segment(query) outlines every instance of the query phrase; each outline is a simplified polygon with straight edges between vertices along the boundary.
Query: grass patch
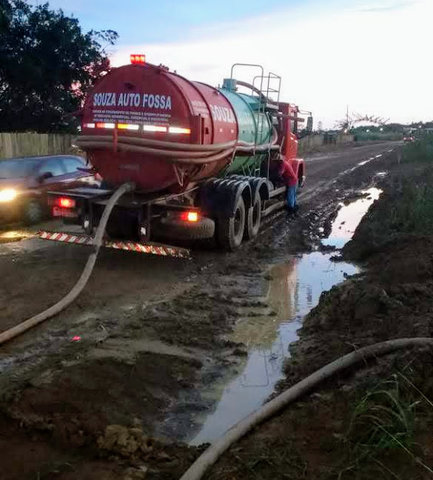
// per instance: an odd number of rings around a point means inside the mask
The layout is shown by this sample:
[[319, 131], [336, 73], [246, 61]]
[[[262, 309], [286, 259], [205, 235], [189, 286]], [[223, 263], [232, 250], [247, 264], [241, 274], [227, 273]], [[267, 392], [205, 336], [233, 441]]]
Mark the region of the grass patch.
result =
[[405, 164], [414, 164], [415, 167], [425, 163], [425, 168], [423, 168], [419, 174], [408, 175], [408, 172], [396, 180], [396, 196], [389, 212], [388, 225], [390, 231], [395, 232], [426, 235], [433, 234], [433, 135], [428, 135], [410, 144], [405, 145], [401, 152], [401, 156], [400, 161]]
[[424, 172], [421, 178], [417, 179], [406, 178], [402, 177], [399, 182], [397, 196], [391, 206], [388, 219], [388, 230], [394, 232], [427, 235], [433, 234], [433, 166], [429, 166]]
[[384, 245], [392, 243], [402, 238], [433, 235], [433, 135], [428, 135], [413, 143], [406, 145], [396, 153], [398, 165], [394, 164], [380, 200], [375, 203], [361, 222], [352, 240], [344, 247], [343, 252], [346, 257], [356, 260], [363, 260], [373, 253], [379, 251]]
[[419, 139], [412, 143], [409, 143], [404, 146], [402, 150], [401, 155], [402, 162], [424, 162], [433, 163], [433, 134], [429, 134]]
[[342, 440], [343, 461], [331, 476], [339, 480], [380, 478], [381, 479], [413, 479], [433, 476], [433, 469], [423, 461], [422, 451], [416, 440], [416, 432], [417, 418], [432, 414], [433, 403], [404, 374], [400, 373], [392, 376], [389, 380], [378, 383], [376, 387], [369, 390], [355, 403], [347, 431]]

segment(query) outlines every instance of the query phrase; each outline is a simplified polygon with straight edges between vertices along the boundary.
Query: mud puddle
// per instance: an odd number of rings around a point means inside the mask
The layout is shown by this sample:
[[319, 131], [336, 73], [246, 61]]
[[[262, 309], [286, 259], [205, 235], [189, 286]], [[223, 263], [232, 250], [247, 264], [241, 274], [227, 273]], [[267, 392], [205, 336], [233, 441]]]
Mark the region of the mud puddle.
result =
[[330, 235], [322, 241], [322, 244], [340, 249], [351, 239], [362, 218], [368, 210], [371, 205], [378, 199], [381, 193], [381, 190], [376, 188], [370, 188], [370, 189], [363, 191], [364, 196], [348, 205], [342, 205], [342, 207], [339, 211], [336, 218], [333, 223]]
[[[333, 253], [316, 252], [293, 257], [282, 263], [270, 267], [267, 288], [262, 297], [258, 299], [257, 307], [239, 311], [240, 318], [232, 334], [228, 339], [246, 344], [248, 354], [245, 363], [239, 374], [227, 384], [212, 393], [214, 401], [218, 394], [219, 399], [213, 412], [195, 420], [202, 425], [200, 431], [186, 440], [193, 446], [213, 441], [241, 419], [261, 406], [272, 393], [277, 382], [284, 378], [283, 367], [285, 359], [290, 356], [289, 346], [298, 339], [297, 332], [302, 325], [302, 320], [318, 302], [321, 294], [344, 280], [346, 276], [356, 274], [359, 270], [358, 266], [344, 262], [332, 262]], [[351, 239], [354, 231], [372, 203], [378, 198], [381, 192], [377, 188], [362, 192], [365, 196], [341, 208], [332, 226], [331, 235], [322, 243], [340, 248]]]

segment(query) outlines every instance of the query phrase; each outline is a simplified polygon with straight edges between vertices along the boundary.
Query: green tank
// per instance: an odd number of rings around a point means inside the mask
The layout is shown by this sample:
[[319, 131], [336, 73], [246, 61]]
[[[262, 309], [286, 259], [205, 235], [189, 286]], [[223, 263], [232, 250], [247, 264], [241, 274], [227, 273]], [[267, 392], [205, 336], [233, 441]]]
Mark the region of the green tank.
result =
[[[234, 91], [232, 79], [224, 79], [223, 88], [219, 89], [220, 93], [224, 95], [231, 104], [237, 118], [239, 130], [238, 140], [257, 144], [255, 145], [268, 144], [271, 140], [273, 127], [269, 116], [263, 107], [263, 103], [258, 96], [252, 96]], [[231, 174], [258, 175], [260, 171], [260, 167], [267, 154], [259, 154], [251, 156], [236, 156], [231, 164], [224, 170], [223, 175]]]

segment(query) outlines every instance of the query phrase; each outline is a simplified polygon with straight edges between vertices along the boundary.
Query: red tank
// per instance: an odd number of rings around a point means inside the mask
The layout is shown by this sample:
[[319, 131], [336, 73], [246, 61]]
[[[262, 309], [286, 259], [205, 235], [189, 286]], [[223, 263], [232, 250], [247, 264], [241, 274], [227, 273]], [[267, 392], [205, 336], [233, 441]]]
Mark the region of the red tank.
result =
[[140, 191], [182, 190], [192, 182], [218, 174], [230, 160], [238, 135], [238, 126], [234, 110], [226, 98], [216, 88], [197, 82], [192, 82], [161, 66], [142, 64], [129, 65], [114, 69], [99, 81], [87, 97], [82, 112], [82, 135], [77, 143], [88, 152], [88, 158], [104, 179], [115, 184], [132, 181]]

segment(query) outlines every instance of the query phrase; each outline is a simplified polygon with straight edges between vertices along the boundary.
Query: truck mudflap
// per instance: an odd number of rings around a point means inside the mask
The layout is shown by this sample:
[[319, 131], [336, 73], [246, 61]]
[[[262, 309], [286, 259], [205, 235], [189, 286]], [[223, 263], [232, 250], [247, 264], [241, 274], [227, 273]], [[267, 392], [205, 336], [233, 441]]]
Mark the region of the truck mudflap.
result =
[[[148, 243], [148, 244], [126, 241], [107, 240], [103, 239], [103, 247], [140, 253], [189, 259], [192, 257], [189, 249], [169, 245]], [[61, 232], [39, 231], [37, 235], [41, 239], [80, 245], [89, 246], [93, 246], [93, 237], [86, 235]]]

